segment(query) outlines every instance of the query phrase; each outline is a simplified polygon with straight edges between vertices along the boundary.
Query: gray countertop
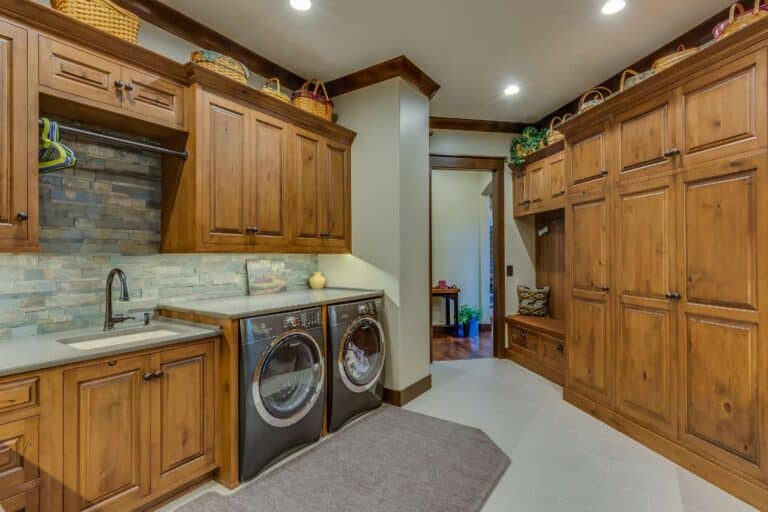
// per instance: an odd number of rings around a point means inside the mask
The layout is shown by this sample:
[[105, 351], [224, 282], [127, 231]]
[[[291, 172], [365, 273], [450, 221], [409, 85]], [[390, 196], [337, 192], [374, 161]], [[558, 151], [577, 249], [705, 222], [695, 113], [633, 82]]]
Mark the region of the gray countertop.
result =
[[[155, 329], [173, 331], [173, 334], [147, 341], [140, 341], [86, 350], [80, 350], [60, 341], [71, 342], [95, 337], [105, 334], [100, 328], [53, 333], [16, 339], [0, 342], [0, 377], [9, 375], [18, 374], [111, 356], [185, 342], [190, 342], [218, 336], [222, 333], [218, 327], [160, 319], [152, 321], [150, 328]], [[126, 322], [107, 335], [118, 336], [131, 333], [144, 328], [143, 322]]]
[[379, 290], [373, 290], [338, 288], [327, 288], [319, 290], [302, 290], [262, 295], [234, 297], [219, 299], [209, 299], [158, 305], [161, 309], [227, 319], [239, 319], [317, 306], [325, 304], [333, 304], [374, 298], [383, 296], [383, 292]]

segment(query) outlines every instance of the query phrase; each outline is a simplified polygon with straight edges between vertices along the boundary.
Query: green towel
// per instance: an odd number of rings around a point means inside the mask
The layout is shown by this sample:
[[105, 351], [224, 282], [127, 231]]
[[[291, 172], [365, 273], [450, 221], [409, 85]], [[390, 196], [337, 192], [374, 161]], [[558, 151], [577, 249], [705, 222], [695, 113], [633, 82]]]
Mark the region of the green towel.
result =
[[58, 123], [52, 121], [47, 118], [42, 118], [42, 127], [39, 154], [39, 171], [42, 173], [49, 173], [76, 166], [77, 161], [74, 152], [69, 148], [60, 142], [60, 133]]

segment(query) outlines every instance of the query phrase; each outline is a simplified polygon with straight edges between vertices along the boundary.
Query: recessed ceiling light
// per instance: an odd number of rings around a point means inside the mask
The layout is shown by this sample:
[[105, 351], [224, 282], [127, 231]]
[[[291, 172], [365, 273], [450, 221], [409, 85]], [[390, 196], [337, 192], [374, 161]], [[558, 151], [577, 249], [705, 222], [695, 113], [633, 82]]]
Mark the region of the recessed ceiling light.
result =
[[520, 92], [520, 88], [517, 84], [514, 84], [507, 86], [504, 91], [504, 94], [508, 96], [516, 95]]
[[305, 11], [309, 10], [312, 6], [311, 0], [290, 0], [290, 5], [295, 9], [301, 11]]
[[626, 6], [626, 0], [608, 0], [604, 5], [602, 9], [602, 13], [606, 15], [610, 15], [615, 14], [623, 10]]

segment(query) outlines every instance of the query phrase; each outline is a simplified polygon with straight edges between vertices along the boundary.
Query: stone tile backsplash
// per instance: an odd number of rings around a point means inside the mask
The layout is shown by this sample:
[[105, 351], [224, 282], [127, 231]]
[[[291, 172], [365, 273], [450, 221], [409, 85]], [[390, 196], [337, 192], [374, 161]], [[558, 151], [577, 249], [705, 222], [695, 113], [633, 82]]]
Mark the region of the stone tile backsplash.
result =
[[106, 276], [111, 268], [120, 267], [126, 272], [132, 301], [127, 303], [115, 302], [115, 312], [140, 314], [153, 309], [160, 302], [243, 295], [247, 293], [246, 262], [251, 259], [284, 263], [288, 289], [306, 288], [308, 275], [318, 267], [317, 255], [263, 254], [159, 254], [161, 221], [160, 158], [151, 154], [117, 149], [64, 135], [63, 141], [75, 151], [78, 161], [77, 168], [40, 176], [41, 254], [0, 254], [0, 339], [5, 339], [102, 325], [103, 320]]

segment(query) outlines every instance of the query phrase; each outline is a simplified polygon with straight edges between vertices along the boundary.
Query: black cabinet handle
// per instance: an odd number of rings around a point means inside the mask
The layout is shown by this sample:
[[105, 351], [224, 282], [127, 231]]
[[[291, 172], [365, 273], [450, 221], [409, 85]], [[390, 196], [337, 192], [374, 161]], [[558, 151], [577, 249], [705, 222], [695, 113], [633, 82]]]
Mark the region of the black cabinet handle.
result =
[[246, 230], [246, 232], [250, 234], [254, 234], [259, 233], [260, 229], [256, 227], [247, 227]]
[[565, 348], [563, 344], [558, 344], [557, 347], [557, 351], [564, 354]]
[[159, 370], [155, 372], [154, 371], [153, 378], [162, 378], [164, 374], [165, 373], [161, 370]]
[[527, 201], [524, 201], [520, 203], [519, 202], [520, 206], [526, 206], [530, 204], [532, 202], [529, 200], [525, 200]]
[[525, 339], [526, 335], [525, 331], [520, 330], [522, 331], [520, 331], [520, 337]]
[[663, 153], [664, 158], [671, 158], [680, 154], [681, 154], [681, 151], [677, 148], [673, 148]]
[[130, 92], [131, 91], [134, 89], [134, 85], [132, 83], [129, 83], [125, 84], [125, 90]]
[[607, 176], [609, 173], [609, 171], [607, 170], [602, 170], [600, 173], [601, 176]]
[[665, 294], [665, 296], [666, 298], [674, 300], [678, 300], [682, 297], [679, 293], [675, 292], [669, 292]]
[[149, 372], [144, 374], [143, 379], [146, 381], [151, 381], [153, 377], [153, 373]]
[[29, 216], [27, 212], [22, 211], [22, 212], [17, 213], [16, 218], [19, 222], [23, 222], [28, 220], [29, 218]]
[[322, 238], [326, 238], [330, 237], [330, 233], [328, 232], [321, 232], [320, 235]]
[[604, 292], [609, 292], [610, 290], [610, 288], [608, 287], [603, 287], [599, 289]]
[[125, 85], [122, 80], [119, 79], [114, 82], [114, 84], [116, 89], [122, 89]]

